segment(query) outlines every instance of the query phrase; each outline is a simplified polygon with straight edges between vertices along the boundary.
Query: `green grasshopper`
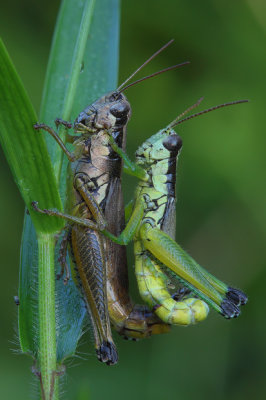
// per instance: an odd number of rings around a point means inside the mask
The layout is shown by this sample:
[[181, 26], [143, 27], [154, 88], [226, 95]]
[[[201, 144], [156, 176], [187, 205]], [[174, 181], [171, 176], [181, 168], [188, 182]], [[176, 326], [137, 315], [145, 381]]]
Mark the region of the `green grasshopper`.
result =
[[[248, 101], [242, 100], [216, 106], [180, 120], [184, 114], [199, 103], [197, 103], [163, 129], [146, 141], [136, 152], [136, 164], [132, 163], [128, 158], [126, 154], [121, 151], [110, 138], [113, 147], [123, 159], [126, 167], [129, 171], [140, 179], [136, 192], [134, 209], [126, 227], [119, 237], [115, 237], [107, 231], [102, 231], [105, 235], [116, 243], [127, 245], [134, 238], [135, 267], [140, 293], [142, 297], [165, 323], [186, 325], [205, 319], [208, 312], [205, 302], [226, 318], [234, 318], [240, 314], [239, 306], [247, 303], [247, 296], [241, 291], [228, 286], [209, 273], [193, 260], [174, 240], [175, 202], [175, 192], [176, 162], [182, 146], [182, 141], [172, 128], [187, 120], [219, 108]], [[167, 269], [172, 271], [181, 283], [204, 301], [188, 298], [183, 301], [174, 301], [167, 288]]]
[[[134, 84], [125, 85], [138, 71], [171, 43], [171, 41], [158, 51], [139, 68], [116, 90], [102, 97], [82, 111], [74, 122], [74, 131], [80, 135], [74, 137], [68, 134], [67, 139], [74, 145], [75, 153], [70, 153], [55, 131], [44, 124], [36, 124], [35, 129], [44, 129], [53, 136], [67, 156], [70, 162], [68, 201], [67, 209], [72, 214], [67, 218], [71, 223], [67, 229], [61, 244], [60, 257], [62, 267], [61, 276], [67, 270], [66, 282], [69, 277], [66, 260], [67, 247], [70, 243], [70, 254], [76, 270], [76, 275], [82, 290], [88, 311], [91, 317], [94, 333], [96, 350], [99, 360], [111, 365], [117, 363], [117, 355], [111, 335], [108, 312], [113, 325], [120, 334], [131, 337], [145, 337], [151, 334], [164, 332], [169, 330], [146, 306], [133, 305], [128, 293], [128, 282], [125, 247], [118, 245], [107, 239], [94, 230], [95, 226], [102, 228], [106, 225], [113, 234], [119, 234], [123, 228], [124, 223], [122, 194], [120, 181], [122, 165], [120, 157], [113, 151], [109, 144], [109, 135], [105, 132], [108, 130], [118, 147], [125, 148], [126, 126], [131, 114], [130, 104], [121, 92]], [[63, 124], [67, 129], [71, 128], [73, 124], [60, 120], [56, 120], [56, 125]], [[149, 76], [150, 77], [177, 67], [177, 65], [158, 72]], [[50, 215], [55, 215], [65, 218], [65, 214], [50, 211]], [[105, 283], [107, 278], [108, 311], [107, 313]], [[39, 211], [37, 203], [33, 202], [34, 208]], [[146, 77], [135, 82], [141, 82]]]

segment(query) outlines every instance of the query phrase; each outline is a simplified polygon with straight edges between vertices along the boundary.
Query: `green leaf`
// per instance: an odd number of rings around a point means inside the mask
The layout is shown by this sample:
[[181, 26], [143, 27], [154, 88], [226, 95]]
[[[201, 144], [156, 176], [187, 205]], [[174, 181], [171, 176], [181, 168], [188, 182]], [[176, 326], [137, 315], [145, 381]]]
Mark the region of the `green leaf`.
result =
[[58, 231], [62, 226], [62, 221], [55, 218], [50, 219], [46, 216], [42, 216], [33, 211], [31, 207], [31, 201], [38, 200], [41, 206], [47, 208], [52, 207], [61, 208], [61, 203], [49, 155], [43, 137], [34, 130], [33, 126], [37, 119], [34, 109], [20, 80], [10, 59], [2, 41], [0, 39], [0, 141], [21, 194], [30, 213], [34, 224], [37, 231], [46, 233]]
[[[79, 1], [78, 6], [76, 1], [72, 0], [62, 1], [54, 36], [48, 67], [41, 110], [40, 121], [52, 126], [54, 118], [74, 119], [84, 107], [106, 92], [114, 89], [117, 84], [119, 21], [119, 0], [96, 0], [94, 8], [90, 6], [88, 1]], [[23, 330], [23, 350], [36, 353], [38, 342], [38, 330], [29, 329], [30, 325], [36, 327], [38, 294], [36, 289], [37, 273], [37, 248], [36, 235], [27, 215], [26, 216], [24, 226], [21, 261], [20, 286], [20, 294], [26, 302], [27, 315], [20, 314], [20, 334]], [[66, 287], [61, 280], [56, 282], [56, 318], [57, 358], [58, 362], [75, 353], [76, 347], [82, 332], [82, 324], [85, 313], [85, 308], [79, 292], [71, 279]], [[39, 132], [39, 136], [44, 136], [58, 177], [60, 172], [59, 184], [62, 199], [65, 199], [66, 166], [67, 160], [60, 148], [48, 134]], [[93, 10], [93, 14], [86, 17], [86, 27], [82, 26], [83, 11], [86, 5], [88, 10]], [[89, 38], [84, 49], [84, 35]], [[58, 254], [58, 245], [55, 252]], [[56, 263], [58, 271], [60, 266]], [[78, 43], [81, 39], [83, 44]]]

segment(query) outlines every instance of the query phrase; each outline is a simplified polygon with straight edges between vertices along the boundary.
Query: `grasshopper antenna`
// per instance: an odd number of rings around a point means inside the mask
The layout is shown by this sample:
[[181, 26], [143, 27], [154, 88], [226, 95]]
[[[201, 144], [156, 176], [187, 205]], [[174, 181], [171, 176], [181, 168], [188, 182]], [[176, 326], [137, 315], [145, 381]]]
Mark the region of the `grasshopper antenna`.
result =
[[170, 129], [175, 126], [176, 126], [176, 122], [180, 120], [180, 118], [181, 118], [188, 113], [193, 109], [195, 108], [203, 101], [204, 97], [201, 97], [197, 102], [188, 108], [174, 119], [166, 128], [166, 129]]
[[156, 72], [152, 74], [142, 78], [129, 84], [120, 90], [119, 93], [123, 92], [130, 87], [134, 85], [138, 84], [138, 83], [153, 77], [168, 71], [178, 68], [182, 66], [191, 63], [188, 61], [172, 66], [168, 67], [162, 70]]
[[[184, 122], [193, 118], [207, 113], [218, 109], [221, 108], [238, 104], [249, 102], [249, 100], [245, 100], [239, 100], [222, 104], [215, 106], [197, 113], [180, 120], [176, 121], [178, 122], [172, 123], [170, 124], [172, 128]], [[194, 103], [197, 105], [198, 101], [197, 103]], [[193, 105], [192, 107], [194, 108]]]
[[172, 39], [157, 51], [129, 76], [117, 89], [117, 93], [121, 93], [123, 92], [130, 87], [137, 84], [138, 83], [158, 75], [171, 70], [175, 69], [184, 65], [189, 64], [189, 62], [188, 61], [177, 65], [172, 66], [156, 72], [131, 83], [126, 86], [125, 86], [127, 82], [128, 82], [145, 66], [164, 50], [171, 44], [173, 43], [174, 39]]
[[174, 39], [172, 39], [168, 42], [157, 51], [148, 59], [124, 81], [117, 89], [118, 92], [121, 92], [122, 87], [129, 81], [143, 68], [159, 54], [173, 43]]

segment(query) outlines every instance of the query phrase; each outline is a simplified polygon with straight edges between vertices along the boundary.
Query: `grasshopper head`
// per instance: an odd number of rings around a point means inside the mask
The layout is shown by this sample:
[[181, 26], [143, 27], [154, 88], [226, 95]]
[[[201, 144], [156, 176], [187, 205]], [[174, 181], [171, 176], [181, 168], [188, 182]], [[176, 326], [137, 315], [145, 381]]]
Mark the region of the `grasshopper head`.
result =
[[136, 156], [139, 164], [143, 164], [150, 165], [155, 164], [161, 161], [171, 159], [177, 157], [182, 146], [182, 139], [177, 135], [173, 129], [168, 128], [160, 131], [154, 135], [145, 142], [139, 148], [136, 153]]
[[89, 106], [81, 112], [77, 118], [74, 123], [74, 128], [76, 132], [83, 133], [95, 133], [100, 130], [113, 130], [118, 129], [126, 125], [131, 115], [131, 108], [129, 103], [127, 99], [124, 94], [116, 91], [114, 91], [103, 96]]

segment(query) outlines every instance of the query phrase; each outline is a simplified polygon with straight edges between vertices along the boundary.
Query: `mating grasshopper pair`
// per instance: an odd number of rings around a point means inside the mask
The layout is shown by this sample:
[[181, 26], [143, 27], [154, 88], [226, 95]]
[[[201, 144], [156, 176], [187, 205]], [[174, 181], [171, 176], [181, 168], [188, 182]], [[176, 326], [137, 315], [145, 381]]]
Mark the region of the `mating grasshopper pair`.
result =
[[[186, 325], [200, 321], [207, 317], [209, 305], [227, 318], [239, 316], [239, 306], [247, 301], [246, 296], [240, 291], [230, 288], [203, 269], [174, 242], [175, 230], [175, 189], [176, 161], [181, 148], [181, 140], [173, 130], [176, 121], [144, 143], [137, 152], [137, 164], [131, 163], [124, 152], [125, 148], [126, 125], [131, 115], [131, 106], [122, 92], [132, 84], [125, 86], [127, 79], [117, 90], [101, 98], [81, 112], [74, 124], [74, 130], [79, 136], [68, 136], [75, 149], [74, 153], [69, 152], [55, 131], [43, 124], [34, 125], [36, 129], [44, 129], [53, 136], [67, 156], [70, 162], [69, 185], [67, 215], [56, 210], [39, 210], [36, 201], [33, 205], [36, 211], [66, 219], [69, 223], [61, 247], [61, 264], [66, 267], [65, 256], [69, 242], [77, 279], [81, 284], [85, 302], [90, 315], [94, 332], [96, 350], [99, 360], [111, 365], [116, 363], [118, 358], [115, 346], [112, 339], [109, 318], [116, 330], [124, 336], [138, 338], [169, 331], [169, 324]], [[125, 230], [121, 182], [122, 158], [127, 170], [140, 179], [136, 194], [134, 209]], [[134, 305], [129, 297], [125, 245], [134, 237], [134, 249], [136, 256], [135, 269], [141, 295], [149, 307]], [[187, 290], [182, 289], [171, 295], [170, 288], [176, 278]], [[56, 124], [63, 124], [67, 129], [73, 125], [57, 119]], [[170, 42], [145, 62], [143, 66], [170, 44]], [[191, 298], [191, 292], [197, 297]]]

